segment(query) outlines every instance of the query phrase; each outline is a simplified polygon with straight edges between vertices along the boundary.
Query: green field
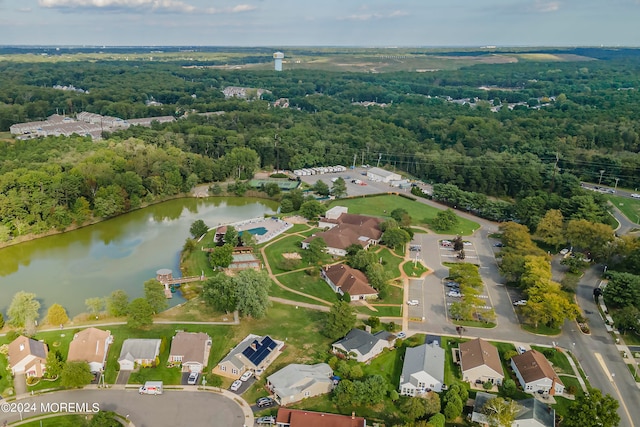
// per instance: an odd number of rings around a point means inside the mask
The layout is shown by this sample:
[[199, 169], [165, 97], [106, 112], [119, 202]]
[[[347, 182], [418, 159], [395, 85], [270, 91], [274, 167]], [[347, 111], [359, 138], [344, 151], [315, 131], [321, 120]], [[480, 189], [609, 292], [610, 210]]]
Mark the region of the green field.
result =
[[[379, 196], [362, 198], [343, 199], [331, 202], [330, 206], [339, 205], [349, 207], [349, 213], [360, 214], [382, 217], [387, 217], [390, 212], [397, 208], [405, 209], [412, 218], [412, 224], [417, 225], [425, 225], [429, 226], [432, 221], [440, 210], [420, 202], [411, 200], [403, 197], [392, 195]], [[479, 224], [464, 218], [459, 217], [458, 225], [448, 230], [438, 233], [450, 235], [452, 234], [467, 235], [472, 234], [474, 230], [479, 229]]]
[[[266, 257], [273, 274], [278, 274], [303, 267], [303, 260], [287, 260], [281, 255], [284, 253], [302, 253], [301, 244], [303, 238], [298, 236], [287, 236], [273, 243], [265, 248]], [[287, 262], [291, 262], [290, 269], [283, 269], [283, 263]]]
[[[277, 278], [281, 283], [289, 288], [320, 298], [330, 303], [337, 301], [337, 295], [325, 281], [318, 276], [311, 276], [305, 271], [297, 271], [295, 272], [282, 274], [277, 276]], [[318, 304], [317, 300], [314, 304]]]
[[383, 317], [402, 317], [402, 306], [375, 306], [375, 304], [371, 304], [378, 311], [374, 311], [364, 306], [355, 306], [356, 312], [372, 316]]
[[640, 199], [634, 199], [625, 197], [609, 195], [605, 197], [607, 197], [613, 205], [617, 207], [624, 215], [628, 219], [633, 222], [640, 225]]
[[399, 265], [404, 259], [397, 256], [392, 253], [389, 249], [385, 248], [377, 252], [378, 257], [381, 258], [386, 272], [390, 273], [390, 278], [393, 279], [400, 277], [400, 272]]
[[86, 425], [87, 421], [86, 420], [85, 415], [73, 414], [68, 415], [60, 415], [49, 417], [39, 419], [21, 424], [21, 426], [26, 427], [80, 427]]
[[429, 271], [424, 265], [420, 262], [415, 263], [411, 261], [404, 264], [403, 266], [403, 270], [407, 276], [412, 277], [420, 277], [425, 273]]

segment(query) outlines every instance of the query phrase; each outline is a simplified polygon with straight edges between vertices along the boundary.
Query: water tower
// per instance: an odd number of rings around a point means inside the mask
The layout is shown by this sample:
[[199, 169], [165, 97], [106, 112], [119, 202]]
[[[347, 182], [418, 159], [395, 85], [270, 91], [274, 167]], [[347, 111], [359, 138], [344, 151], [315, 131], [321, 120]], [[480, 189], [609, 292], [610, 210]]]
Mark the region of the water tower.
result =
[[282, 61], [284, 57], [284, 54], [281, 52], [276, 52], [273, 54], [275, 71], [282, 71]]

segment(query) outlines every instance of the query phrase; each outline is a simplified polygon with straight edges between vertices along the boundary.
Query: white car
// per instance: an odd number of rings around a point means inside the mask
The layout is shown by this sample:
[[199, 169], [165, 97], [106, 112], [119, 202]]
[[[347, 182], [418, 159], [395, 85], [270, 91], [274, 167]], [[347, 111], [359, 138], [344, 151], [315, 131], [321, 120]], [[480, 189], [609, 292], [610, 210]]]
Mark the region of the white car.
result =
[[230, 388], [231, 391], [238, 391], [239, 389], [242, 385], [243, 384], [242, 381], [238, 380], [237, 380], [233, 382]]
[[461, 298], [462, 296], [463, 295], [459, 292], [454, 290], [450, 291], [446, 294], [450, 297], [457, 298]]
[[412, 306], [417, 306], [419, 305], [419, 301], [414, 299], [415, 300], [411, 300], [407, 301], [407, 305]]
[[400, 332], [395, 336], [399, 339], [403, 339], [406, 338], [406, 333], [404, 332]]
[[562, 249], [560, 252], [561, 255], [565, 255], [568, 254], [569, 250], [570, 249], [564, 248], [566, 249]]
[[189, 375], [187, 383], [190, 385], [195, 385], [197, 382], [199, 375], [197, 372], [193, 372]]
[[630, 196], [633, 198], [635, 198], [640, 199], [640, 194], [634, 193], [633, 192]]
[[527, 300], [518, 300], [513, 303], [514, 306], [523, 306], [527, 304]]
[[253, 376], [253, 372], [251, 371], [246, 371], [240, 378], [240, 380], [244, 382], [248, 380]]

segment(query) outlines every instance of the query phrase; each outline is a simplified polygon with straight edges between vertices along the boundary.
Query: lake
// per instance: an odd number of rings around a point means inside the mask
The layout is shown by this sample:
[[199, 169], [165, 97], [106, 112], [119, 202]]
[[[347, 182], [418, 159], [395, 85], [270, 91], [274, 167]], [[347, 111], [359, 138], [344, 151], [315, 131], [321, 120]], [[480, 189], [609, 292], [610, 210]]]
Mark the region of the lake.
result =
[[[116, 289], [124, 289], [131, 299], [143, 296], [143, 282], [154, 277], [157, 269], [164, 268], [172, 269], [176, 277], [180, 277], [179, 264], [179, 255], [185, 240], [190, 237], [189, 228], [194, 221], [201, 219], [210, 227], [274, 213], [278, 203], [260, 199], [238, 198], [183, 198], [160, 203], [77, 230], [43, 238], [0, 249], [0, 312], [5, 314], [14, 294], [21, 290], [35, 293], [42, 306], [40, 312], [41, 318], [45, 317], [48, 307], [55, 303], [61, 304], [71, 317], [87, 310], [85, 304], [86, 298], [107, 296]], [[179, 295], [175, 294], [169, 302], [171, 307], [184, 301]]]

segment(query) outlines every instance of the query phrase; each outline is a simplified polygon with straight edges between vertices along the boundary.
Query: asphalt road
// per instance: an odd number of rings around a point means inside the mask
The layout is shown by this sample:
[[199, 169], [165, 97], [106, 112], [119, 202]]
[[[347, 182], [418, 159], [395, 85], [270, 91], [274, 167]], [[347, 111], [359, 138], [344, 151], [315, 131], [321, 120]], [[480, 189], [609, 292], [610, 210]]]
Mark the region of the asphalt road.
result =
[[[634, 427], [634, 420], [640, 420], [640, 392], [620, 354], [614, 344], [613, 339], [606, 329], [597, 309], [593, 296], [593, 288], [597, 286], [603, 269], [603, 265], [596, 265], [585, 272], [579, 283], [576, 296], [580, 306], [587, 314], [591, 331], [591, 335], [583, 335], [574, 322], [567, 322], [564, 326], [562, 336], [557, 339], [560, 346], [574, 351], [592, 386], [610, 394], [621, 402], [621, 406], [618, 412], [621, 418], [620, 427]], [[605, 363], [605, 367], [598, 361], [598, 353]]]
[[[61, 409], [64, 404], [83, 405], [87, 408], [95, 408], [102, 410], [114, 411], [130, 419], [136, 427], [212, 426], [225, 427], [242, 427], [245, 421], [244, 414], [236, 402], [219, 394], [212, 392], [168, 391], [159, 396], [139, 395], [137, 390], [85, 390], [69, 391], [44, 394], [15, 401], [16, 407], [11, 409], [23, 409], [22, 417], [27, 418], [43, 414], [42, 409], [47, 409], [47, 404], [55, 412], [73, 412]], [[17, 412], [6, 412], [7, 406], [1, 406], [0, 423], [17, 421], [21, 419], [21, 414]], [[3, 400], [0, 405], [8, 404]]]

